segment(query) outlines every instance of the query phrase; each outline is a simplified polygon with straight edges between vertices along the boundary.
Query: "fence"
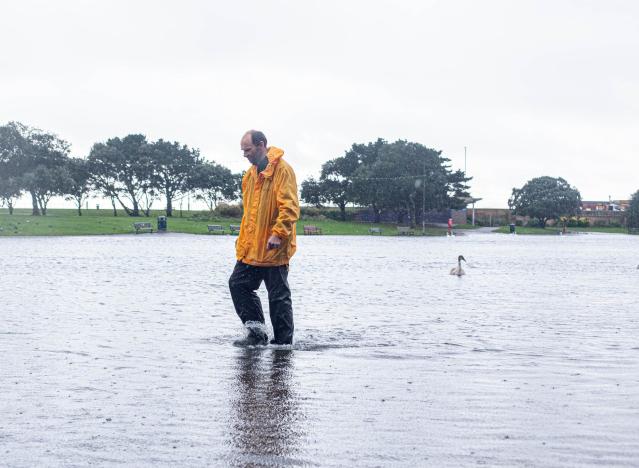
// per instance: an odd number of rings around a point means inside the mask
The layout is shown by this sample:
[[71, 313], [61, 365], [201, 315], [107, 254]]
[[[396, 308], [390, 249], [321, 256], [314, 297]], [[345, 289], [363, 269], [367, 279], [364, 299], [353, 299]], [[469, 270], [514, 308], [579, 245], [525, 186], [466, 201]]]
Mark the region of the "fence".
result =
[[[447, 209], [442, 211], [430, 210], [425, 213], [424, 220], [425, 224], [447, 224], [449, 217], [453, 219], [454, 224], [466, 224], [466, 209], [459, 210]], [[379, 215], [379, 221], [382, 223], [394, 224], [395, 223], [410, 223], [410, 218], [406, 213], [401, 216], [395, 211], [382, 211]], [[356, 212], [354, 218], [356, 222], [373, 223], [375, 219], [375, 214], [372, 209], [363, 209]], [[420, 225], [422, 221], [421, 213], [417, 213], [416, 225]]]

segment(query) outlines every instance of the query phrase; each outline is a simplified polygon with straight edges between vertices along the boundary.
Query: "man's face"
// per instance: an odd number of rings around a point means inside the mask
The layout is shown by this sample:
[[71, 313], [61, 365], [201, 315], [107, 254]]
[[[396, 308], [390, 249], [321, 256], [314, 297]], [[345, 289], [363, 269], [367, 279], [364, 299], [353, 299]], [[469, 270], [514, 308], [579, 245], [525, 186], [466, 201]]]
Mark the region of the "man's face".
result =
[[251, 135], [247, 134], [242, 138], [241, 143], [241, 149], [245, 157], [248, 159], [251, 164], [256, 165], [262, 160], [265, 155], [266, 150], [262, 142], [257, 146], [252, 143]]

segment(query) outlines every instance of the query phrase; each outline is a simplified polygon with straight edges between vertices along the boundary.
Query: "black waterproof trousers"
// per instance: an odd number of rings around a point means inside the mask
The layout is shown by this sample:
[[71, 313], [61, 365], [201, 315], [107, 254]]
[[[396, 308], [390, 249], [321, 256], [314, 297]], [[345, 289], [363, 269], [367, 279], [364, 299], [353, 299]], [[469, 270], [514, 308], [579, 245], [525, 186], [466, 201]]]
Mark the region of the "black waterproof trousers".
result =
[[288, 265], [272, 267], [261, 267], [249, 265], [238, 261], [229, 280], [229, 286], [235, 309], [243, 324], [249, 321], [265, 323], [261, 302], [255, 291], [260, 287], [263, 280], [268, 292], [270, 317], [274, 333], [275, 344], [292, 344], [294, 328], [291, 294], [287, 279], [288, 273]]

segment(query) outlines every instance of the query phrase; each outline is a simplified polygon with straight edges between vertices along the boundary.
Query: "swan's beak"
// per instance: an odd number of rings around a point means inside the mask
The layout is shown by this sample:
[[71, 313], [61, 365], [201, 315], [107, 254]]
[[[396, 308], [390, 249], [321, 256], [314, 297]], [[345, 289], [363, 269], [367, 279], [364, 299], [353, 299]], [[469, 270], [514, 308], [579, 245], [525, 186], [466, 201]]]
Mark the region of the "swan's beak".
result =
[[465, 261], [466, 263], [466, 259], [462, 256], [460, 256], [459, 259]]

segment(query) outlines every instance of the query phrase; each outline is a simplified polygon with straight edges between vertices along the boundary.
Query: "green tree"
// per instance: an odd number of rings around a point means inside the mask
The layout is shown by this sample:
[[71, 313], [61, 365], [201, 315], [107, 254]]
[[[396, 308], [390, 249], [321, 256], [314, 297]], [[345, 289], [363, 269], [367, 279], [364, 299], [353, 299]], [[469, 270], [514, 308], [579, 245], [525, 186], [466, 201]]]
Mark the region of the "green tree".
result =
[[13, 214], [15, 203], [22, 193], [22, 188], [18, 179], [17, 174], [16, 162], [14, 159], [15, 152], [11, 145], [12, 131], [6, 126], [0, 126], [0, 206], [6, 205], [9, 210], [9, 214]]
[[95, 188], [111, 199], [115, 212], [115, 202], [116, 200], [129, 216], [140, 216], [141, 208], [145, 202], [144, 212], [148, 217], [151, 204], [156, 194], [154, 190], [152, 181], [153, 171], [152, 159], [145, 135], [133, 134], [122, 138], [113, 138], [104, 143], [96, 143], [93, 147], [88, 158], [92, 175], [91, 179]]
[[311, 178], [302, 184], [302, 197], [306, 202], [315, 204], [327, 202], [338, 206], [344, 218], [346, 204], [350, 202], [369, 207], [373, 210], [375, 222], [379, 222], [381, 213], [385, 210], [395, 212], [399, 223], [407, 217], [413, 226], [419, 216], [423, 217], [426, 210], [441, 210], [447, 208], [460, 208], [465, 206], [464, 198], [469, 196], [467, 182], [472, 179], [466, 177], [461, 171], [452, 172], [449, 164], [450, 160], [441, 156], [441, 152], [428, 148], [421, 144], [399, 140], [391, 144], [381, 138], [367, 144], [353, 144], [343, 157], [333, 159], [323, 164], [319, 182]]
[[563, 216], [574, 216], [580, 211], [581, 197], [579, 191], [575, 188], [570, 186], [567, 181], [562, 178], [555, 178], [547, 176], [530, 179], [521, 189], [513, 188], [508, 204], [513, 214], [537, 218], [541, 227], [545, 228], [548, 220], [557, 219]]
[[148, 151], [150, 152], [153, 169], [152, 182], [153, 187], [166, 198], [166, 215], [170, 217], [173, 213], [172, 201], [190, 191], [189, 181], [193, 173], [201, 169], [202, 161], [198, 150], [190, 148], [177, 142], [170, 143], [161, 139], [148, 145]]
[[469, 196], [467, 183], [469, 179], [461, 171], [451, 172], [449, 164], [449, 160], [441, 156], [441, 152], [428, 148], [421, 144], [402, 140], [391, 143], [378, 144], [383, 140], [378, 140], [376, 158], [369, 158], [368, 162], [360, 165], [354, 178], [353, 189], [357, 201], [362, 205], [370, 205], [376, 214], [384, 210], [395, 212], [397, 216], [397, 222], [401, 222], [407, 217], [412, 227], [418, 218], [425, 215], [426, 210], [440, 210], [464, 206], [463, 198]]
[[17, 122], [11, 122], [4, 126], [0, 127], [0, 159], [7, 169], [7, 173], [15, 177], [18, 182], [20, 189], [28, 191], [32, 199], [32, 212], [33, 216], [46, 215], [47, 204], [51, 197], [62, 194], [64, 187], [65, 175], [64, 166], [68, 158], [69, 144], [55, 135]]
[[301, 190], [300, 197], [304, 202], [317, 207], [321, 207], [325, 201], [324, 192], [322, 188], [320, 182], [311, 177], [303, 181], [301, 185]]
[[632, 195], [629, 208], [628, 219], [628, 228], [639, 228], [639, 190]]
[[0, 206], [6, 205], [9, 211], [9, 214], [12, 215], [14, 211], [14, 207], [16, 200], [20, 197], [22, 190], [17, 178], [8, 175], [3, 169], [0, 164]]
[[72, 201], [76, 204], [79, 216], [82, 216], [82, 205], [87, 198], [91, 190], [90, 183], [91, 175], [90, 170], [90, 166], [87, 160], [80, 158], [70, 158], [67, 162], [66, 168], [68, 175], [66, 186], [64, 190], [66, 200]]
[[376, 159], [379, 148], [386, 144], [383, 139], [379, 139], [375, 142], [366, 144], [353, 144], [344, 156], [332, 159], [323, 164], [319, 180], [312, 179], [302, 182], [302, 199], [308, 203], [319, 206], [325, 203], [337, 205], [340, 210], [341, 218], [346, 220], [346, 207], [348, 203], [357, 201], [356, 193], [353, 189], [354, 179], [356, 172], [361, 166], [370, 164]]
[[93, 159], [89, 158], [87, 161], [89, 173], [89, 181], [92, 190], [96, 190], [109, 199], [111, 203], [113, 216], [118, 217], [117, 209], [117, 205], [116, 201], [121, 204], [118, 198], [117, 178], [116, 174], [109, 172], [108, 168], [108, 164], [104, 161], [98, 158]]
[[47, 167], [41, 164], [37, 165], [34, 170], [30, 171], [23, 175], [22, 182], [27, 190], [34, 195], [40, 212], [44, 217], [47, 213], [47, 207], [50, 200], [55, 196], [64, 195], [70, 182], [70, 175], [64, 163], [57, 167]]
[[340, 216], [342, 220], [346, 220], [346, 206], [349, 201], [349, 193], [352, 182], [348, 180], [335, 178], [331, 175], [327, 176], [323, 172], [323, 178], [316, 180], [312, 177], [302, 182], [301, 187], [301, 199], [307, 203], [317, 207], [321, 207], [325, 204], [332, 204], [337, 205], [340, 210]]
[[198, 165], [189, 178], [189, 187], [195, 191], [196, 199], [204, 201], [211, 212], [216, 208], [218, 203], [223, 200], [232, 201], [238, 198], [241, 191], [241, 186], [242, 174], [234, 174], [227, 168], [213, 162], [206, 161]]

